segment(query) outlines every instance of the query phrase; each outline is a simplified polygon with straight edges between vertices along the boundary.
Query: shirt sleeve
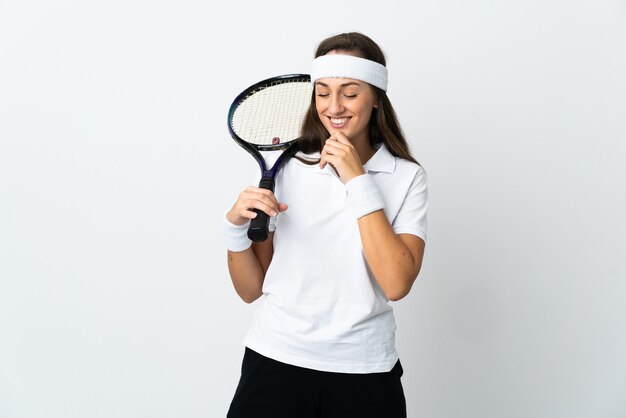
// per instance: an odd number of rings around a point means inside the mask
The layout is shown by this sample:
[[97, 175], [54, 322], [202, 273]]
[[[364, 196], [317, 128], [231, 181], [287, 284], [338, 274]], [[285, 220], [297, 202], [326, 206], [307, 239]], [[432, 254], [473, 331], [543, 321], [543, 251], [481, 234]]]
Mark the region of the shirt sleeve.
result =
[[416, 235], [426, 242], [427, 232], [427, 206], [428, 200], [427, 181], [427, 177], [423, 168], [419, 167], [410, 185], [404, 200], [397, 215], [393, 221], [392, 228], [396, 234], [409, 234]]

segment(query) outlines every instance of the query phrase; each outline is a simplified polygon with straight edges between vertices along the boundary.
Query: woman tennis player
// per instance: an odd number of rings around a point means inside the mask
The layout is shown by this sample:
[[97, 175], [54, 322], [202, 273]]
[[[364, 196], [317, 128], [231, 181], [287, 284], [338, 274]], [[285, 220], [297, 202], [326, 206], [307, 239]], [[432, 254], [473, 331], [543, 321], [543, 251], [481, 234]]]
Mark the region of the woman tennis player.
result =
[[[420, 270], [425, 249], [427, 193], [425, 172], [411, 155], [387, 94], [387, 71], [384, 54], [374, 41], [361, 33], [346, 33], [327, 38], [318, 46], [310, 72], [314, 91], [299, 143], [299, 153], [286, 164], [276, 178], [275, 192], [255, 187], [245, 189], [227, 213], [224, 228], [230, 274], [236, 291], [245, 302], [252, 302], [261, 297], [244, 341], [245, 349], [241, 377], [228, 413], [229, 418], [332, 418], [366, 417], [387, 418], [406, 417], [406, 403], [401, 382], [402, 370], [395, 344], [395, 319], [389, 301], [397, 301], [408, 294]], [[248, 223], [256, 216], [254, 208], [271, 215], [270, 234], [266, 241], [252, 243], [246, 235]]]

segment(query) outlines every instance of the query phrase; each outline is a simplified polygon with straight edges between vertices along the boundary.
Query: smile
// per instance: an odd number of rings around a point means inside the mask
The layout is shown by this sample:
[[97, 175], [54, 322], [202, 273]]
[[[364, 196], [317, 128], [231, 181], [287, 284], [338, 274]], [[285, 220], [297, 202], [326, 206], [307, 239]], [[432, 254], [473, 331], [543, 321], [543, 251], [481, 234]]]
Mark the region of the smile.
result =
[[333, 128], [337, 128], [337, 129], [342, 127], [345, 126], [350, 119], [349, 117], [337, 118], [329, 117], [330, 122]]

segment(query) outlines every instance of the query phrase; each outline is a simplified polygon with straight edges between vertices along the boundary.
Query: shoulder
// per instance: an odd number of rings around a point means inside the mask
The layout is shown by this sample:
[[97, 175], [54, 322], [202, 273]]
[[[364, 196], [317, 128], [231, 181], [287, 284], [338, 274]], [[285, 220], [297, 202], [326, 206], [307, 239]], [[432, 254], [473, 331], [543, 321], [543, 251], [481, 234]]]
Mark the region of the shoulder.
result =
[[372, 174], [380, 188], [381, 192], [387, 197], [386, 201], [390, 202], [398, 200], [399, 205], [403, 201], [410, 195], [418, 194], [426, 196], [427, 178], [426, 173], [423, 167], [415, 162], [399, 157], [393, 156], [383, 144], [372, 159], [368, 172]]
[[411, 173], [415, 175], [425, 176], [426, 175], [425, 171], [422, 166], [412, 161], [410, 161], [400, 157], [394, 157], [396, 165], [396, 171], [399, 171], [403, 173]]

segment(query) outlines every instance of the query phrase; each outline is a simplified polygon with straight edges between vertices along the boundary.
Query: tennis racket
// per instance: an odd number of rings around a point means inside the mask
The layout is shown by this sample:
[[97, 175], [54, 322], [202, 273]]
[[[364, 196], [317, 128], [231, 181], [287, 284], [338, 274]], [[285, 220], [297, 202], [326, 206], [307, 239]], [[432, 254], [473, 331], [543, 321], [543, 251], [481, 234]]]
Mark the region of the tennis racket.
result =
[[[258, 187], [274, 191], [275, 177], [286, 162], [297, 152], [301, 127], [310, 104], [313, 88], [310, 82], [310, 76], [305, 74], [289, 74], [266, 79], [251, 86], [237, 96], [230, 107], [228, 114], [228, 129], [233, 139], [255, 158], [261, 169], [261, 178]], [[265, 241], [268, 237], [269, 215], [255, 208], [257, 216], [251, 221], [248, 231], [248, 237], [255, 242]], [[284, 150], [269, 169], [261, 152]]]

